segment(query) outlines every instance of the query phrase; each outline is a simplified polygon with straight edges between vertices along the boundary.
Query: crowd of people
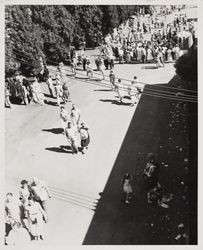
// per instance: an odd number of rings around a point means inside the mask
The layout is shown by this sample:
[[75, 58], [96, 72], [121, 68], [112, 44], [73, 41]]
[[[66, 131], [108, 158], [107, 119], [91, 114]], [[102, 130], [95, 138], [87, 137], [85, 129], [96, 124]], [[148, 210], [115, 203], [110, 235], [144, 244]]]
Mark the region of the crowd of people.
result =
[[19, 189], [19, 194], [16, 196], [10, 192], [6, 194], [5, 207], [5, 227], [6, 225], [5, 234], [5, 244], [11, 246], [25, 244], [29, 243], [33, 240], [35, 241], [44, 240], [44, 224], [48, 222], [48, 211], [47, 206], [49, 198], [51, 198], [51, 194], [48, 187], [45, 182], [41, 180], [36, 177], [34, 177], [30, 183], [26, 180], [22, 180]]
[[[138, 101], [142, 90], [137, 83], [137, 78], [135, 75], [128, 87], [124, 87], [123, 80], [115, 76], [114, 67], [115, 59], [122, 63], [146, 63], [155, 62], [158, 67], [164, 67], [165, 62], [173, 62], [179, 58], [183, 49], [187, 47], [186, 43], [192, 44], [191, 35], [194, 40], [194, 27], [193, 23], [187, 21], [187, 17], [179, 15], [169, 24], [149, 16], [146, 23], [139, 18], [133, 18], [126, 23], [126, 25], [114, 30], [114, 33], [110, 34], [106, 37], [104, 42], [100, 47], [100, 53], [95, 59], [96, 70], [101, 73], [101, 80], [105, 79], [104, 69], [110, 69], [109, 76], [109, 83], [111, 90], [117, 94], [118, 102], [122, 104], [127, 95], [127, 97], [133, 107]], [[19, 190], [19, 197], [15, 197], [12, 193], [6, 193], [5, 210], [6, 232], [5, 240], [7, 245], [15, 245], [33, 240], [44, 240], [44, 223], [48, 223], [47, 206], [47, 202], [51, 195], [47, 186], [44, 182], [35, 177], [29, 185], [28, 180], [22, 180]], [[72, 104], [71, 111], [67, 112], [65, 104], [71, 101], [69, 89], [69, 80], [63, 63], [60, 62], [54, 75], [47, 70], [46, 79], [46, 84], [51, 97], [56, 99], [56, 103], [60, 108], [60, 115], [61, 127], [69, 145], [72, 154], [85, 153], [89, 146], [90, 140], [89, 128], [81, 119], [81, 110], [74, 104]], [[5, 106], [11, 108], [15, 98], [19, 99], [21, 104], [27, 105], [32, 102], [42, 105], [45, 103], [45, 96], [40, 86], [39, 79], [35, 76], [28, 78], [17, 75], [6, 80], [5, 89]], [[164, 191], [159, 181], [160, 166], [154, 155], [151, 153], [147, 155], [148, 160], [143, 173], [143, 180], [147, 193], [147, 200], [149, 204], [155, 204], [164, 208], [168, 208], [166, 202], [170, 200]], [[73, 50], [70, 65], [73, 76], [76, 76], [78, 66], [82, 66], [87, 75], [87, 79], [93, 78], [94, 74], [94, 67], [90, 60], [85, 54], [84, 50], [77, 52]], [[125, 194], [125, 203], [128, 205], [133, 197], [133, 178], [131, 174], [127, 173], [122, 177], [122, 187]], [[145, 39], [147, 33], [150, 33], [150, 41]]]
[[[11, 109], [13, 103], [19, 103], [24, 105], [28, 105], [30, 103], [35, 103], [41, 105], [45, 103], [46, 99], [41, 87], [39, 79], [37, 76], [29, 77], [25, 77], [21, 75], [16, 75], [15, 77], [7, 78], [5, 86], [5, 106]], [[51, 97], [57, 99], [57, 104], [59, 107], [61, 103], [66, 103], [71, 101], [68, 83], [69, 80], [66, 73], [64, 73], [63, 64], [60, 62], [54, 75], [50, 73], [48, 69], [46, 69], [47, 74], [46, 77], [46, 83]]]
[[188, 21], [186, 14], [178, 14], [174, 15], [173, 19], [170, 23], [166, 22], [166, 16], [164, 11], [161, 17], [154, 16], [140, 17], [135, 16], [127, 22], [125, 26], [120, 26], [119, 28], [115, 28], [113, 33], [108, 35], [101, 46], [100, 51], [106, 63], [106, 69], [108, 69], [108, 65], [113, 65], [112, 61], [115, 59], [119, 60], [119, 63], [145, 63], [156, 62], [160, 66], [164, 66], [164, 62], [174, 62], [182, 55], [182, 51], [188, 49], [193, 43], [195, 39], [195, 29], [193, 21]]

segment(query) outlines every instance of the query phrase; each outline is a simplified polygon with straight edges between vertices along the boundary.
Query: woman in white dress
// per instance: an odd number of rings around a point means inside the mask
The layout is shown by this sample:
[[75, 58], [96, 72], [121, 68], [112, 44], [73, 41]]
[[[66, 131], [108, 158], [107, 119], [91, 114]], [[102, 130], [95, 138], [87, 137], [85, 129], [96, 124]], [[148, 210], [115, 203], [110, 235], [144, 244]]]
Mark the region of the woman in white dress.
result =
[[151, 47], [148, 47], [147, 49], [147, 53], [146, 58], [147, 62], [150, 62], [154, 59], [153, 54]]
[[140, 46], [137, 46], [137, 61], [139, 61], [139, 63], [142, 59], [142, 50]]
[[124, 96], [125, 94], [125, 90], [122, 89], [121, 82], [121, 78], [120, 80], [119, 78], [117, 83], [115, 83], [115, 91], [117, 92], [119, 100], [119, 103], [122, 103], [123, 101]]
[[127, 173], [123, 176], [122, 180], [122, 184], [123, 190], [126, 195], [125, 203], [128, 204], [129, 204], [131, 199], [132, 199], [132, 191], [133, 193], [132, 184], [133, 179], [132, 176], [128, 173]]
[[169, 47], [167, 51], [167, 60], [168, 62], [172, 62], [173, 61], [172, 54], [172, 49]]
[[47, 217], [44, 211], [39, 203], [34, 201], [32, 198], [29, 198], [29, 201], [27, 207], [26, 205], [26, 209], [28, 217], [28, 227], [29, 231], [36, 241], [40, 239], [43, 240], [44, 234], [44, 220], [47, 224]]
[[41, 87], [38, 81], [37, 82], [37, 78], [35, 78], [33, 83], [32, 84], [32, 88], [33, 100], [37, 103], [41, 105], [45, 104], [44, 103], [44, 94], [42, 92]]

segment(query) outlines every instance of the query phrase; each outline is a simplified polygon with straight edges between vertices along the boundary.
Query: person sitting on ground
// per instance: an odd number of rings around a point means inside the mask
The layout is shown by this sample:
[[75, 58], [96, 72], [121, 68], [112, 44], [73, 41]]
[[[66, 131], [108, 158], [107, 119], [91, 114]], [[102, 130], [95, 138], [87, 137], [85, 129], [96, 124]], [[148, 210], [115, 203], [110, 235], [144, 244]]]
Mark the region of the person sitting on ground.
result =
[[157, 185], [153, 188], [149, 190], [147, 198], [148, 198], [148, 203], [153, 205], [157, 205], [162, 207], [165, 208], [169, 208], [169, 206], [168, 205], [164, 203], [164, 199], [166, 203], [168, 201], [169, 201], [173, 198], [171, 197], [167, 199], [166, 198], [165, 196], [164, 198], [164, 191], [160, 184], [158, 182]]

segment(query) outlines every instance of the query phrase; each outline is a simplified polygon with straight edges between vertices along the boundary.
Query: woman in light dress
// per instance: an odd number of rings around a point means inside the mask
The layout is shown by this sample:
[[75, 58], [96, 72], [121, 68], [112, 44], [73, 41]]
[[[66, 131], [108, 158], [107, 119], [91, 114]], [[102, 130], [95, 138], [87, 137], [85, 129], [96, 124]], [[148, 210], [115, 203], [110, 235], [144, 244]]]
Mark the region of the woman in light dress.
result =
[[43, 240], [44, 238], [44, 220], [47, 224], [47, 217], [44, 211], [39, 203], [34, 201], [33, 198], [29, 198], [28, 205], [26, 206], [26, 210], [28, 218], [28, 229], [31, 234], [34, 238], [35, 240], [39, 240], [39, 239]]
[[172, 62], [173, 61], [172, 54], [172, 50], [170, 46], [167, 51], [167, 60], [168, 62]]
[[115, 83], [115, 91], [117, 92], [119, 100], [119, 103], [122, 103], [123, 101], [124, 96], [125, 94], [125, 90], [123, 90], [121, 85], [122, 83], [121, 82], [121, 78], [120, 80], [119, 78], [117, 83]]
[[133, 193], [132, 185], [133, 177], [128, 173], [124, 174], [124, 175], [122, 179], [122, 183], [123, 191], [126, 195], [125, 202], [127, 204], [129, 204], [131, 199], [132, 199], [132, 191]]
[[152, 49], [153, 48], [149, 47], [148, 46], [147, 51], [146, 55], [147, 53], [146, 58], [147, 62], [150, 62], [154, 59]]
[[60, 104], [62, 100], [63, 95], [62, 84], [62, 79], [60, 75], [58, 74], [56, 74], [56, 80], [55, 89], [57, 101], [58, 106], [60, 106]]
[[31, 86], [32, 95], [33, 97], [33, 101], [41, 105], [45, 104], [44, 103], [44, 94], [42, 92], [41, 87], [38, 81], [37, 82], [37, 78], [35, 76], [34, 81]]

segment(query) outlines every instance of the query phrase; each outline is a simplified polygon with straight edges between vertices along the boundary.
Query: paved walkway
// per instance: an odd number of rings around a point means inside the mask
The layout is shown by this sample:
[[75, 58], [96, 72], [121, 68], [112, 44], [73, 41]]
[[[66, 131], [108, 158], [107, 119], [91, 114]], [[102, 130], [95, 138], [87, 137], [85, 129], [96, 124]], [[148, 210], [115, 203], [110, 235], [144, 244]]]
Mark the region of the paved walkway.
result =
[[[86, 234], [94, 214], [94, 211], [100, 198], [99, 193], [103, 192], [105, 186], [135, 111], [136, 107], [131, 107], [128, 105], [118, 105], [111, 102], [116, 99], [116, 94], [101, 86], [95, 85], [94, 82], [88, 83], [75, 79], [70, 82], [70, 92], [74, 103], [80, 107], [83, 119], [90, 128], [91, 141], [89, 151], [84, 155], [81, 154], [73, 156], [65, 151], [63, 146], [67, 146], [67, 141], [64, 135], [60, 134], [59, 107], [54, 105], [57, 100], [47, 97], [50, 105], [38, 106], [34, 104], [28, 106], [14, 105], [11, 110], [6, 110], [6, 166], [5, 170], [6, 174], [6, 191], [11, 191], [18, 195], [18, 187], [20, 182], [23, 178], [30, 180], [33, 176], [37, 176], [42, 179], [50, 186], [53, 196], [49, 205], [49, 222], [46, 226], [46, 240], [43, 244], [55, 244], [62, 243], [77, 245], [81, 245]], [[132, 79], [135, 74], [140, 81], [154, 84], [161, 83], [166, 83], [174, 76], [174, 69], [172, 64], [168, 64], [165, 68], [154, 70], [146, 70], [142, 69], [142, 65], [116, 65], [115, 70], [116, 76]], [[87, 51], [93, 59], [97, 51]], [[42, 84], [46, 94], [49, 94], [46, 86]], [[67, 110], [70, 110], [71, 105], [69, 102], [66, 106]], [[104, 73], [109, 75], [109, 70]]]

